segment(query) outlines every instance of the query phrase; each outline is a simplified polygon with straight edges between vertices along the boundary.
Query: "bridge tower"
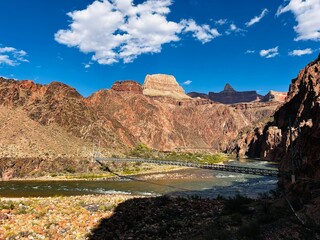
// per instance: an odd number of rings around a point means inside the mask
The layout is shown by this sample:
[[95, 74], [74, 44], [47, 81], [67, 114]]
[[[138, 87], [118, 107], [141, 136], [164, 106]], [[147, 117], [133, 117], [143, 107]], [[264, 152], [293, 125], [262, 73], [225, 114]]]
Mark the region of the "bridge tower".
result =
[[92, 151], [92, 159], [93, 163], [96, 159], [100, 159], [101, 157], [100, 146], [100, 142], [99, 140], [98, 147], [96, 147], [96, 146], [93, 142]]

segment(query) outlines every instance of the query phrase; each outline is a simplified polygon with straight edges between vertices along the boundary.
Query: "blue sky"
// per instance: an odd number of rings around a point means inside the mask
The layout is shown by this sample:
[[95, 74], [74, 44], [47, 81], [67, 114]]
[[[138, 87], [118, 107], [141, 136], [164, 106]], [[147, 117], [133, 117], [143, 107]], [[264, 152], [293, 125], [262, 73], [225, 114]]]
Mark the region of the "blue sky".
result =
[[318, 56], [320, 45], [320, 0], [259, 0], [216, 0], [212, 1], [202, 0], [104, 0], [99, 1], [87, 0], [56, 0], [52, 1], [36, 0], [0, 0], [0, 76], [19, 79], [31, 79], [38, 83], [45, 84], [55, 81], [61, 81], [77, 89], [82, 95], [87, 96], [102, 88], [110, 88], [115, 81], [131, 79], [143, 83], [146, 74], [164, 73], [174, 75], [186, 92], [195, 91], [200, 92], [221, 91], [225, 83], [229, 83], [237, 90], [258, 90], [262, 95], [270, 90], [287, 91], [292, 78], [296, 77], [300, 69]]

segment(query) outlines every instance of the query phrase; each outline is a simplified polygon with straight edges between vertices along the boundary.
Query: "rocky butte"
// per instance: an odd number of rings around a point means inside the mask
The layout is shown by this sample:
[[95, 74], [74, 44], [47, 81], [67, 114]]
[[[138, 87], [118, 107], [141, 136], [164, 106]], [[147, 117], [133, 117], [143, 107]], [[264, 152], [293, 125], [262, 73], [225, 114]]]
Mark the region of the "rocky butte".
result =
[[189, 99], [190, 97], [186, 95], [183, 89], [177, 82], [174, 76], [163, 74], [155, 74], [151, 75], [147, 75], [144, 82], [143, 87], [143, 94], [147, 96], [153, 96], [170, 97], [176, 99]]
[[254, 91], [249, 91], [239, 92], [233, 89], [231, 85], [230, 84], [226, 84], [223, 91], [219, 92], [220, 93], [209, 92], [209, 100], [210, 98], [213, 102], [214, 101], [226, 104], [233, 104], [237, 103], [246, 102], [259, 101], [262, 96], [256, 93], [258, 92]]

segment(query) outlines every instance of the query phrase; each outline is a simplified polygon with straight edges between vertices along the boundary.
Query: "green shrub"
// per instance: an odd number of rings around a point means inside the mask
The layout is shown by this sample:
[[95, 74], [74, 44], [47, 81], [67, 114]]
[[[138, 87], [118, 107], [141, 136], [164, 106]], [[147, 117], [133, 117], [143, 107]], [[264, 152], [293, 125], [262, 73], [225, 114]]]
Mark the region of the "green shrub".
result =
[[0, 202], [0, 210], [4, 209], [13, 210], [15, 207], [14, 203], [12, 202], [14, 201], [2, 201], [4, 202]]
[[152, 153], [152, 149], [149, 148], [146, 144], [140, 143], [139, 145], [129, 152], [129, 156], [144, 158], [151, 158], [153, 154]]
[[127, 155], [132, 157], [145, 158], [150, 158], [162, 160], [175, 161], [182, 161], [206, 164], [213, 164], [222, 162], [226, 160], [227, 160], [226, 156], [222, 154], [197, 153], [183, 152], [161, 152], [153, 150], [150, 148], [145, 144], [142, 143], [130, 151]]
[[76, 172], [75, 168], [71, 165], [67, 165], [64, 170], [69, 173], [75, 173]]

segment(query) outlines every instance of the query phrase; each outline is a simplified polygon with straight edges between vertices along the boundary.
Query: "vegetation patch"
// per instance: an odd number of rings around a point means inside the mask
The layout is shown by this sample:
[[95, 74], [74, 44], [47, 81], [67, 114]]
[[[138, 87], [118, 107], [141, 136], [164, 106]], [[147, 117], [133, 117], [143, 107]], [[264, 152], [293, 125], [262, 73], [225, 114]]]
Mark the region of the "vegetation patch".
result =
[[179, 152], [169, 152], [157, 151], [150, 148], [146, 145], [141, 143], [136, 147], [127, 153], [127, 157], [146, 158], [158, 160], [182, 161], [189, 162], [207, 164], [213, 164], [220, 163], [227, 160], [228, 159], [226, 155], [224, 154], [219, 154], [201, 153]]

